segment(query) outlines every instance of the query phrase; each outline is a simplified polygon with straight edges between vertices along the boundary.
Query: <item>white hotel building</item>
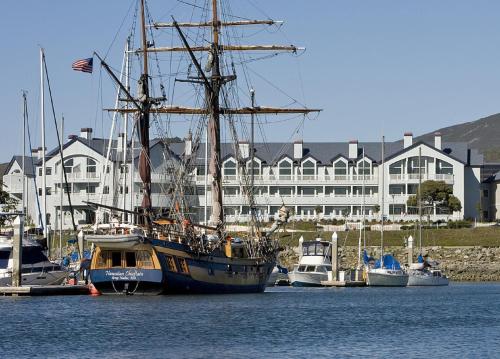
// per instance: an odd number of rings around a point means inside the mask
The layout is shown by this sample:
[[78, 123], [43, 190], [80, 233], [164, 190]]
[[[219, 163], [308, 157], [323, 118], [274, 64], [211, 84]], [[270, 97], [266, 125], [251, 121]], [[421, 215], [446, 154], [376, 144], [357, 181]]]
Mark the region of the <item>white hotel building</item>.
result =
[[[411, 133], [406, 133], [403, 140], [385, 144], [385, 171], [381, 170], [381, 143], [338, 142], [322, 143], [307, 142], [256, 144], [254, 170], [257, 213], [265, 221], [274, 216], [283, 203], [294, 211], [294, 219], [310, 219], [314, 218], [360, 220], [365, 207], [365, 219], [379, 219], [382, 212], [391, 220], [410, 220], [416, 218], [415, 211], [406, 207], [408, 197], [416, 193], [419, 180], [419, 151], [421, 155], [422, 180], [441, 180], [452, 186], [454, 195], [462, 202], [462, 211], [442, 214], [438, 208], [429, 209], [432, 219], [449, 219], [478, 218], [478, 204], [481, 200], [481, 170], [484, 159], [474, 150], [470, 150], [465, 143], [443, 143], [440, 134], [436, 134], [433, 143], [415, 142]], [[105, 171], [109, 141], [92, 137], [92, 129], [84, 128], [79, 136], [70, 136], [64, 147], [64, 165], [68, 178], [68, 186], [77, 224], [92, 223], [95, 214], [84, 201], [97, 202], [116, 207], [130, 209], [138, 207], [141, 201], [140, 180], [136, 170], [132, 171], [130, 155], [123, 166], [123, 136], [111, 143], [110, 160]], [[224, 207], [227, 222], [247, 221], [249, 208], [242, 186], [241, 170], [232, 145], [222, 144]], [[63, 228], [71, 228], [70, 207], [65, 193], [61, 207], [61, 166], [58, 147], [46, 154], [47, 181], [46, 195], [48, 224], [58, 227], [59, 215], [63, 210]], [[171, 164], [165, 164], [164, 157], [176, 162], [192, 147], [189, 141], [171, 144], [169, 156], [165, 156], [166, 147], [158, 140], [152, 140], [151, 147], [153, 207], [169, 206], [168, 197], [161, 192], [162, 184], [170, 179], [166, 170]], [[201, 144], [193, 177], [196, 195], [190, 196], [200, 220], [204, 221], [204, 208], [206, 202], [210, 213], [210, 185], [205, 197], [205, 148]], [[249, 168], [249, 144], [243, 142], [238, 150]], [[37, 194], [41, 196], [41, 161], [36, 162]], [[9, 184], [17, 169], [10, 165], [4, 176], [4, 183]], [[383, 212], [379, 210], [382, 203], [381, 192], [385, 193]], [[33, 218], [37, 218], [37, 213], [29, 213]], [[137, 157], [133, 165], [137, 168]], [[41, 149], [35, 155], [40, 157]], [[129, 175], [135, 173], [132, 181]], [[28, 201], [34, 203], [36, 198]]]

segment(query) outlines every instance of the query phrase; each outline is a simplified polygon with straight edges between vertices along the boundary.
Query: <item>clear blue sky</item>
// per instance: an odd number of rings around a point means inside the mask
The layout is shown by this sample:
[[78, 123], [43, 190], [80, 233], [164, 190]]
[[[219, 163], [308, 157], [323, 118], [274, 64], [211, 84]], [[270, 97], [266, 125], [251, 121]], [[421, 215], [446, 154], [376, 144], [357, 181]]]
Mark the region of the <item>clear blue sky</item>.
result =
[[[307, 46], [306, 54], [290, 61], [270, 61], [268, 76], [277, 75], [276, 84], [282, 78], [286, 91], [310, 106], [324, 108], [318, 120], [307, 122], [301, 135], [305, 141], [345, 141], [355, 138], [364, 141], [376, 141], [384, 133], [389, 140], [400, 139], [404, 131], [413, 131], [415, 135], [453, 124], [477, 119], [500, 111], [500, 1], [436, 0], [403, 1], [399, 0], [357, 1], [317, 0], [301, 1], [279, 0], [236, 0], [231, 2], [233, 13], [257, 19], [264, 15], [259, 9], [272, 18], [286, 20], [282, 33], [268, 41]], [[133, 0], [89, 0], [82, 2], [62, 0], [40, 1], [17, 0], [3, 3], [0, 25], [3, 50], [0, 59], [2, 90], [0, 98], [2, 132], [0, 161], [8, 161], [12, 155], [21, 152], [21, 89], [28, 90], [34, 146], [40, 146], [38, 103], [39, 99], [39, 44], [45, 48], [58, 116], [63, 112], [66, 118], [65, 135], [79, 132], [80, 127], [94, 127], [97, 135], [103, 136], [110, 119], [101, 116], [99, 98], [100, 70], [91, 75], [71, 71], [71, 63], [76, 59], [90, 56], [94, 50], [104, 54], [109, 51], [109, 60], [116, 69], [120, 67], [123, 43], [132, 16], [125, 17]], [[165, 20], [172, 13], [181, 21], [185, 17], [177, 0], [150, 0], [150, 7]], [[55, 146], [52, 119], [47, 102], [48, 148]], [[280, 131], [269, 131], [268, 140], [284, 141]], [[103, 95], [104, 106], [110, 106], [112, 94]], [[260, 104], [273, 104], [272, 100], [266, 101], [261, 97]], [[109, 84], [109, 78], [103, 76], [102, 81]], [[119, 31], [124, 18], [124, 27]]]

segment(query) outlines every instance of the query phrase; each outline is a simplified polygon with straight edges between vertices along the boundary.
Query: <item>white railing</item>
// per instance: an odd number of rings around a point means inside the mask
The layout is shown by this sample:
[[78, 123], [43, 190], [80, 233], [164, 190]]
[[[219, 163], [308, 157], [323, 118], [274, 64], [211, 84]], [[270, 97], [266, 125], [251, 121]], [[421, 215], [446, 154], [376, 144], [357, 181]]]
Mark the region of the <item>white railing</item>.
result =
[[77, 180], [75, 179], [82, 180], [96, 180], [100, 179], [100, 175], [96, 172], [72, 172], [66, 174], [68, 180]]
[[[430, 180], [434, 180], [447, 181], [449, 182], [454, 180], [454, 175], [450, 174], [422, 174], [422, 181]], [[420, 174], [390, 174], [389, 177], [390, 181], [394, 182], [399, 181], [405, 181], [409, 180], [414, 181], [418, 181], [420, 176], [418, 175]]]

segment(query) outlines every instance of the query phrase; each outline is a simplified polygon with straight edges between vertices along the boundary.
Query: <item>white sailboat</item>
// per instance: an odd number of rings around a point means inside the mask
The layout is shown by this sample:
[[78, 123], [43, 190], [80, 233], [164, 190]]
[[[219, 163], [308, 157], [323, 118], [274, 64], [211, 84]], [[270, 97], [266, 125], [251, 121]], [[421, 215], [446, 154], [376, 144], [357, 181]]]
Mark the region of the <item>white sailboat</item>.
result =
[[398, 261], [391, 255], [384, 255], [383, 235], [384, 233], [384, 184], [385, 180], [384, 161], [384, 148], [385, 142], [383, 136], [382, 143], [382, 187], [381, 194], [382, 198], [381, 211], [381, 255], [380, 260], [376, 262], [374, 266], [367, 268], [367, 286], [380, 286], [401, 287], [405, 287], [408, 282], [408, 275], [401, 267]]
[[421, 148], [419, 148], [419, 176], [418, 199], [419, 225], [419, 254], [417, 263], [413, 263], [413, 239], [409, 240], [409, 268], [408, 272], [409, 276], [408, 282], [408, 286], [447, 286], [449, 283], [449, 279], [438, 269], [431, 266], [428, 262], [423, 259], [422, 254], [422, 215], [421, 192], [421, 185], [422, 181], [421, 170]]

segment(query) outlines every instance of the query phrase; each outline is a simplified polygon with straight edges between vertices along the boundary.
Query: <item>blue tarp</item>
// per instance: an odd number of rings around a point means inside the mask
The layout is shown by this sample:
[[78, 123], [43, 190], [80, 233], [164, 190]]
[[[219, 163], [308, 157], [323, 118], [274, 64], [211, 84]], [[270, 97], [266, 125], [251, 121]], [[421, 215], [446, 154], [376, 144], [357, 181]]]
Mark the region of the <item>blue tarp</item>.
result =
[[288, 274], [288, 272], [287, 268], [285, 268], [279, 265], [277, 265], [277, 267], [279, 271], [279, 273], [286, 274]]
[[371, 262], [375, 260], [373, 257], [367, 255], [367, 253], [365, 249], [363, 252], [363, 260], [365, 264], [369, 264]]
[[[387, 254], [383, 256], [383, 268], [394, 269], [401, 269], [400, 263], [391, 255], [389, 254]], [[377, 260], [375, 263], [375, 268], [380, 268], [380, 260]]]

